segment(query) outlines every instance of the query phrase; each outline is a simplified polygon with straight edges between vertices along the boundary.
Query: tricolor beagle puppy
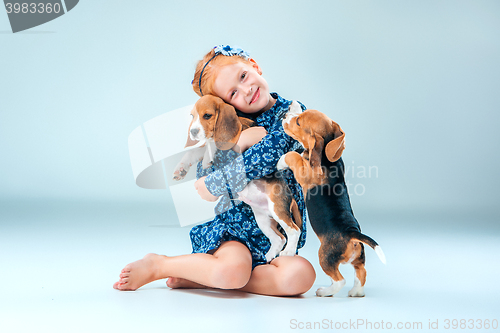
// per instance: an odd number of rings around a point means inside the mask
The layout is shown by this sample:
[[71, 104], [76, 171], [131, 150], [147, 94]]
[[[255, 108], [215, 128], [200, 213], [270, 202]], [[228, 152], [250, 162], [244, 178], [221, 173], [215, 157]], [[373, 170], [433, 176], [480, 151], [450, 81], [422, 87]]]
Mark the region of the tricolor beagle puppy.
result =
[[334, 122], [321, 112], [314, 110], [302, 111], [298, 103], [293, 102], [287, 115], [283, 122], [285, 132], [304, 146], [305, 151], [300, 155], [296, 152], [290, 152], [282, 156], [277, 165], [278, 170], [289, 168], [293, 171], [295, 178], [302, 187], [304, 192], [305, 201], [311, 225], [321, 242], [319, 253], [320, 264], [325, 273], [332, 279], [332, 286], [320, 288], [315, 292], [319, 296], [331, 296], [335, 294], [345, 285], [345, 281], [339, 270], [339, 264], [353, 264], [356, 274], [353, 288], [349, 291], [348, 296], [364, 297], [364, 286], [366, 279], [364, 244], [368, 245], [374, 249], [381, 261], [385, 263], [385, 257], [383, 251], [373, 239], [361, 233], [360, 227], [353, 213], [344, 179], [344, 164], [340, 158], [344, 147], [344, 133], [338, 124]]
[[207, 95], [199, 99], [191, 111], [192, 120], [189, 126], [187, 140], [185, 148], [197, 145], [200, 148], [191, 150], [185, 154], [174, 170], [173, 180], [180, 180], [184, 178], [192, 165], [196, 164], [201, 160], [204, 169], [208, 168], [212, 163], [216, 149], [226, 150], [234, 148], [239, 138], [241, 131], [253, 126], [254, 122], [249, 119], [237, 116], [234, 107], [226, 103], [221, 99], [215, 96]]
[[[301, 214], [289, 188], [284, 180], [277, 174], [250, 181], [244, 189], [238, 193], [238, 199], [251, 206], [258, 226], [269, 239], [272, 246], [266, 255], [266, 260], [269, 262], [279, 254], [289, 256], [295, 255], [297, 246], [300, 236], [302, 224]], [[254, 122], [246, 118], [238, 117], [234, 108], [218, 97], [206, 95], [199, 99], [191, 112], [193, 118], [189, 128], [187, 147], [205, 142], [205, 146], [186, 153], [175, 169], [173, 176], [175, 180], [182, 180], [191, 166], [203, 159], [202, 166], [205, 168], [209, 167], [215, 153], [214, 147], [221, 150], [239, 149], [236, 145], [240, 136], [241, 131], [254, 125]], [[277, 229], [278, 223], [286, 233], [288, 241]], [[286, 242], [286, 248], [282, 250]]]

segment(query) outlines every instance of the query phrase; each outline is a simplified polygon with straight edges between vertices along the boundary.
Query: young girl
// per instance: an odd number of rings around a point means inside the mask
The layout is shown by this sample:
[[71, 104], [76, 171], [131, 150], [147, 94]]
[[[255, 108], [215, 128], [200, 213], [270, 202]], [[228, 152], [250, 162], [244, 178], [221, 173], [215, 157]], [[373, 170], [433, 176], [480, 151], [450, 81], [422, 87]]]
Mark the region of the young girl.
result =
[[[300, 148], [300, 144], [284, 133], [281, 123], [291, 103], [275, 93], [271, 93], [258, 64], [242, 50], [221, 45], [214, 48], [198, 63], [192, 83], [194, 91], [200, 96], [211, 94], [234, 106], [240, 116], [251, 118], [258, 125], [242, 132], [238, 144], [243, 154], [238, 156], [233, 150], [217, 152], [212, 167], [204, 169], [198, 166], [195, 188], [200, 196], [207, 201], [215, 201], [222, 197], [216, 208], [217, 215], [213, 221], [193, 227], [190, 233], [193, 249], [193, 254], [171, 257], [149, 253], [143, 259], [127, 265], [121, 272], [119, 281], [114, 284], [114, 288], [120, 290], [134, 290], [154, 280], [168, 278], [167, 285], [172, 288], [206, 288], [235, 289], [258, 294], [281, 296], [302, 294], [310, 289], [315, 280], [315, 271], [307, 260], [299, 256], [280, 256], [266, 264], [265, 255], [270, 247], [269, 239], [259, 230], [250, 206], [233, 199], [233, 194], [241, 191], [250, 180], [263, 177], [276, 171], [276, 163], [283, 154]], [[284, 175], [302, 214], [303, 228], [298, 248], [304, 246], [306, 233], [305, 205], [301, 189], [291, 172]]]

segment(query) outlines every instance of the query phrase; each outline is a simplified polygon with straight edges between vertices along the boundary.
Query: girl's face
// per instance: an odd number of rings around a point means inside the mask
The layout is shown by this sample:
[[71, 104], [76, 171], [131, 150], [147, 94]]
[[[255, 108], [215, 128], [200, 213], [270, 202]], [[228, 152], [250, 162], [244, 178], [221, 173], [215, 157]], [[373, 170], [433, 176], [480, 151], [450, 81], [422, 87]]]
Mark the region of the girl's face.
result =
[[213, 89], [216, 95], [223, 99], [227, 103], [244, 113], [251, 114], [269, 109], [275, 103], [270, 94], [268, 84], [261, 75], [260, 67], [254, 62], [250, 64], [239, 62], [234, 64], [224, 66], [219, 69], [214, 84]]

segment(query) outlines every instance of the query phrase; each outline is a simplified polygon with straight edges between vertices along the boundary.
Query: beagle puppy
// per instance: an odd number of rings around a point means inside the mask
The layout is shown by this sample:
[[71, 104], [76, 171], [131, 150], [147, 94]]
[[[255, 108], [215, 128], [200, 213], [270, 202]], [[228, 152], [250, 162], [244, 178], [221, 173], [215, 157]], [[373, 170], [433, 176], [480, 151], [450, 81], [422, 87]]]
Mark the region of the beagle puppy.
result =
[[[295, 255], [297, 246], [300, 236], [302, 224], [301, 214], [290, 190], [278, 171], [273, 175], [250, 181], [244, 189], [238, 193], [237, 199], [246, 203], [251, 207], [258, 225], [266, 237], [270, 239], [271, 247], [265, 257], [268, 263], [278, 255], [291, 256]], [[192, 165], [201, 161], [203, 168], [209, 167], [213, 160], [215, 149], [225, 150], [234, 149], [239, 149], [236, 145], [242, 131], [254, 125], [252, 120], [237, 116], [235, 109], [218, 97], [206, 95], [199, 99], [191, 112], [193, 118], [189, 128], [187, 147], [204, 143], [204, 146], [190, 151], [186, 153], [175, 169], [173, 177], [177, 181], [183, 179]], [[288, 242], [277, 228], [278, 223], [286, 233]]]
[[241, 131], [253, 126], [254, 124], [252, 120], [237, 116], [234, 107], [225, 103], [218, 97], [208, 95], [199, 99], [191, 111], [192, 120], [189, 126], [187, 140], [185, 147], [199, 146], [195, 149], [191, 150], [185, 154], [174, 170], [173, 180], [180, 180], [184, 178], [191, 167], [201, 161], [204, 169], [208, 168], [212, 163], [216, 149], [226, 150], [234, 148], [239, 138]]
[[339, 264], [352, 264], [356, 273], [353, 287], [347, 295], [355, 297], [363, 297], [366, 278], [364, 244], [373, 248], [381, 261], [385, 264], [385, 256], [379, 245], [371, 238], [361, 233], [360, 227], [353, 213], [344, 179], [344, 166], [341, 155], [345, 147], [345, 135], [339, 125], [317, 110], [307, 110], [303, 112], [297, 102], [293, 102], [287, 115], [283, 121], [283, 127], [285, 132], [303, 145], [305, 150], [301, 155], [296, 152], [289, 152], [281, 157], [277, 165], [278, 171], [289, 167], [293, 172], [296, 179], [303, 189], [307, 209], [311, 225], [321, 243], [319, 251], [319, 260], [322, 268], [332, 281], [332, 286], [320, 288], [315, 292], [319, 296], [333, 296], [345, 285], [345, 281], [339, 270]]

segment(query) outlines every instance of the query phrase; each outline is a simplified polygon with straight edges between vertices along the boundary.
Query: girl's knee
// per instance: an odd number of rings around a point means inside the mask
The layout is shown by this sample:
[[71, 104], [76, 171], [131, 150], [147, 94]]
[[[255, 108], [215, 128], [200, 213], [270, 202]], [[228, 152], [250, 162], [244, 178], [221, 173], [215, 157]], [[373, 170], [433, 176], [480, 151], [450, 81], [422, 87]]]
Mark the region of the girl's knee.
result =
[[291, 259], [282, 268], [279, 278], [279, 283], [283, 288], [283, 293], [290, 296], [302, 294], [308, 291], [314, 283], [316, 278], [316, 273], [311, 263], [303, 257], [297, 256], [292, 257], [287, 257]]
[[238, 262], [227, 262], [218, 264], [214, 270], [212, 276], [212, 280], [213, 284], [216, 288], [225, 289], [238, 289], [244, 287], [248, 282], [250, 278], [252, 269], [251, 262], [249, 266], [247, 262], [240, 261]]
[[222, 244], [214, 254], [214, 255], [218, 260], [213, 269], [211, 279], [213, 287], [214, 286], [221, 289], [238, 289], [244, 287], [248, 282], [250, 278], [252, 270], [252, 258], [250, 252], [246, 246], [236, 241], [229, 241]]

